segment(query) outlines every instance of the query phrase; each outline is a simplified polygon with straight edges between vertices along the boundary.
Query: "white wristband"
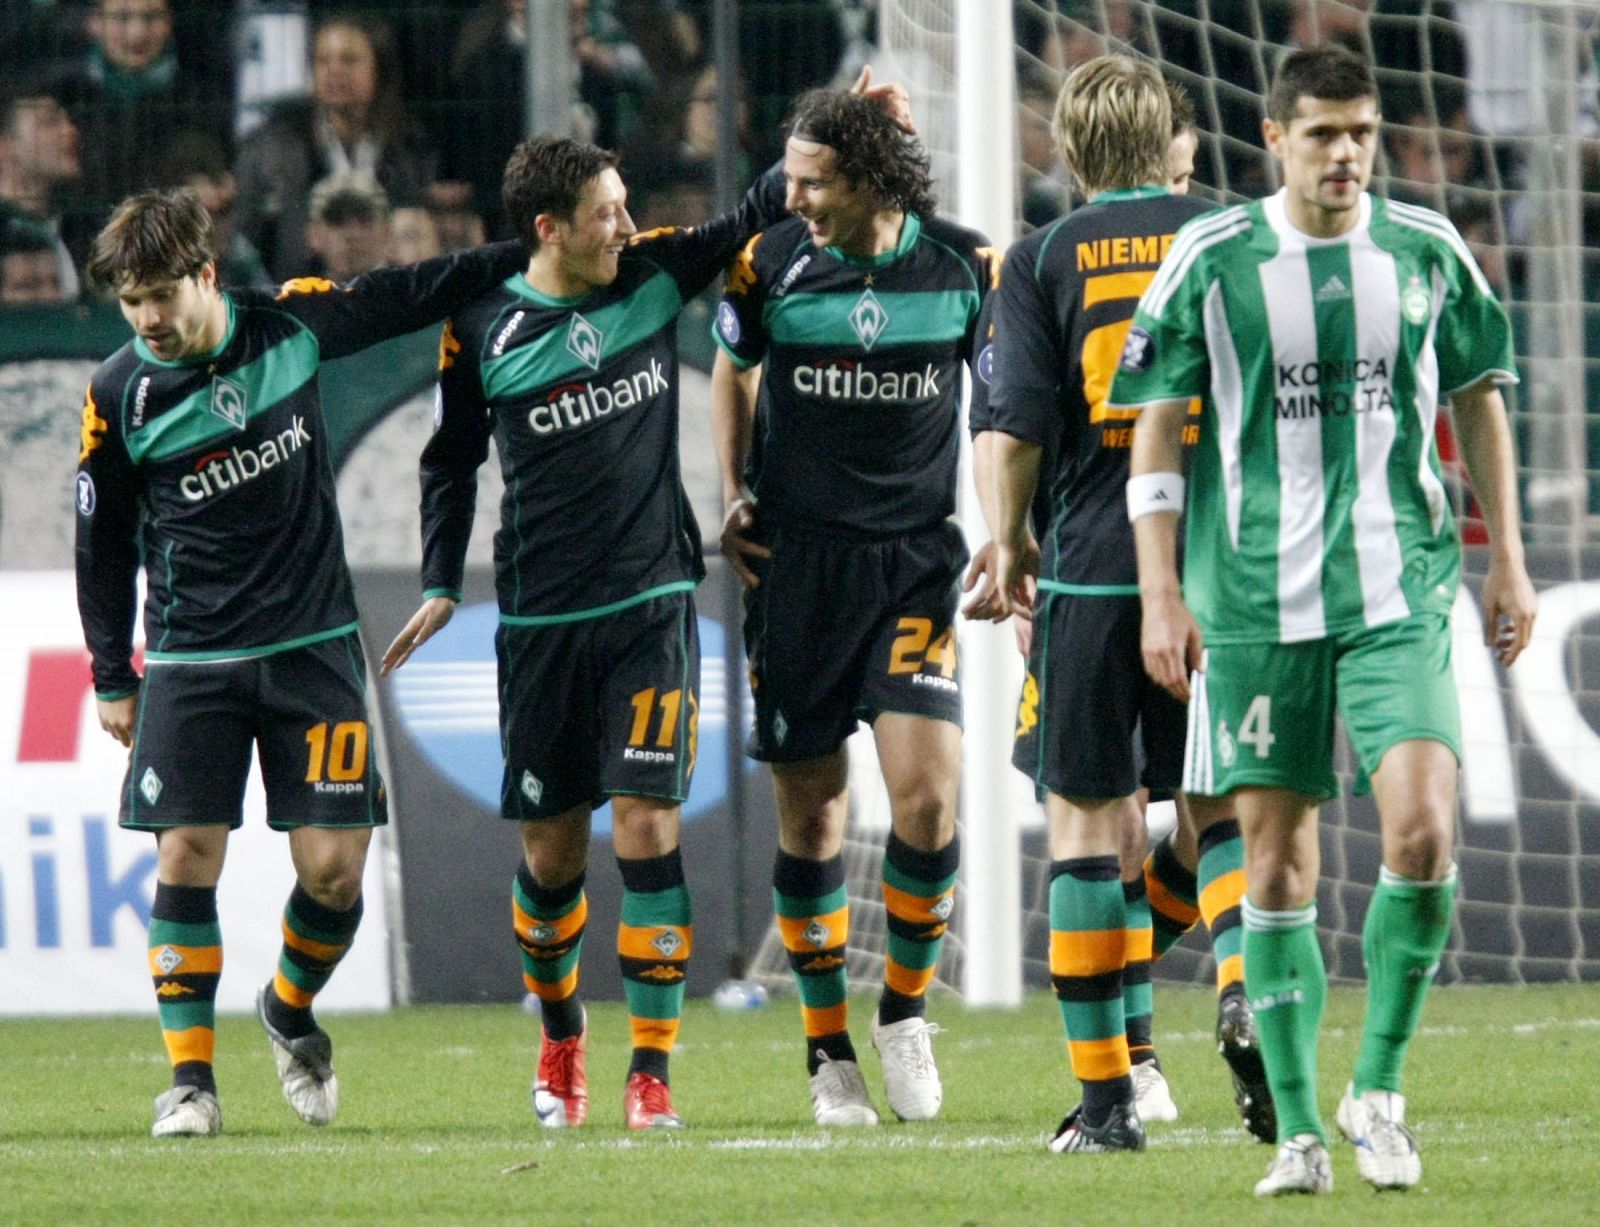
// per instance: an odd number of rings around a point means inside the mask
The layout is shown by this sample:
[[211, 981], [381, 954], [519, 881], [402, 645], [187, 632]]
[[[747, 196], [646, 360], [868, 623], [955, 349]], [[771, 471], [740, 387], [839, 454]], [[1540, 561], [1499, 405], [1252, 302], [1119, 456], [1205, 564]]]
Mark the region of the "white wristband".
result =
[[1129, 521], [1134, 522], [1147, 515], [1163, 512], [1181, 513], [1184, 505], [1185, 491], [1185, 480], [1179, 473], [1166, 471], [1137, 475], [1129, 478], [1126, 489], [1126, 495]]

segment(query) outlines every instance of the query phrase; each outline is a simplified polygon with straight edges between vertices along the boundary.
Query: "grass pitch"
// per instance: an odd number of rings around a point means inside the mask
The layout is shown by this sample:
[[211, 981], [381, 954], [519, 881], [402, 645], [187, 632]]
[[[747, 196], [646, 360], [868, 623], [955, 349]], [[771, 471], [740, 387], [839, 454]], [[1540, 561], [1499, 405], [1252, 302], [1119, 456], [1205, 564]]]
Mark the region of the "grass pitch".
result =
[[[691, 1001], [673, 1065], [675, 1103], [690, 1125], [680, 1136], [631, 1136], [621, 1125], [621, 1089], [627, 1061], [627, 1020], [620, 1004], [591, 1005], [590, 1125], [567, 1134], [539, 1130], [529, 1108], [534, 1020], [514, 1007], [411, 1008], [383, 1016], [329, 1016], [343, 1093], [339, 1121], [322, 1131], [301, 1124], [281, 1098], [266, 1042], [251, 1017], [229, 1016], [220, 1021], [218, 1075], [226, 1129], [218, 1139], [149, 1139], [150, 1103], [168, 1080], [154, 1019], [0, 1021], [0, 1223], [272, 1225], [509, 1223], [568, 1224], [1030, 1224], [1075, 1222], [1348, 1223], [1378, 1215], [1386, 1223], [1578, 1224], [1600, 1217], [1600, 1167], [1592, 1150], [1600, 1129], [1600, 987], [1436, 989], [1408, 1062], [1410, 1112], [1424, 1155], [1424, 1183], [1405, 1194], [1375, 1195], [1356, 1175], [1348, 1146], [1336, 1142], [1334, 1195], [1258, 1204], [1250, 1193], [1271, 1155], [1238, 1126], [1225, 1069], [1209, 1037], [1215, 1000], [1205, 990], [1157, 986], [1156, 1037], [1182, 1120], [1152, 1127], [1146, 1155], [1051, 1156], [1043, 1143], [1074, 1098], [1054, 999], [1034, 994], [1018, 1012], [965, 1010], [956, 1000], [935, 1000], [929, 1014], [945, 1028], [935, 1045], [945, 1083], [944, 1113], [936, 1122], [821, 1132], [811, 1123], [795, 1003], [782, 997], [763, 1010], [731, 1014]], [[1321, 1103], [1328, 1123], [1354, 1058], [1362, 996], [1347, 988], [1330, 994], [1322, 1052]], [[865, 1072], [882, 1111], [880, 1069], [865, 1037], [870, 1001], [852, 1009]]]

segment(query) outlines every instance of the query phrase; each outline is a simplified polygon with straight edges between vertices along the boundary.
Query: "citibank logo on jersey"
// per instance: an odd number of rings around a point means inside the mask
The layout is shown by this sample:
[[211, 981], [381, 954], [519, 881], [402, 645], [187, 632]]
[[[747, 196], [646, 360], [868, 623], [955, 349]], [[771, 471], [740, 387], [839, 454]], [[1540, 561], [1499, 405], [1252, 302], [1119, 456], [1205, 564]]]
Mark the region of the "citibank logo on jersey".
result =
[[833, 359], [814, 365], [798, 365], [792, 373], [792, 385], [797, 393], [811, 398], [856, 403], [906, 403], [931, 399], [942, 395], [939, 383], [941, 371], [931, 363], [914, 371], [872, 370], [865, 362], [848, 359]]
[[594, 420], [608, 416], [615, 411], [625, 410], [667, 392], [669, 384], [661, 362], [652, 356], [647, 367], [609, 384], [588, 382], [563, 385], [552, 390], [547, 403], [535, 406], [529, 413], [529, 426], [537, 435], [546, 435], [587, 425]]
[[295, 414], [289, 427], [253, 447], [235, 447], [202, 455], [194, 463], [194, 471], [179, 480], [179, 490], [189, 502], [200, 502], [238, 487], [255, 479], [295, 455], [302, 447], [311, 445], [312, 436], [301, 416]]
[[[434, 771], [489, 810], [500, 810], [503, 762], [499, 730], [494, 638], [499, 616], [493, 601], [460, 606], [451, 621], [388, 679], [403, 725]], [[721, 807], [727, 795], [729, 758], [727, 640], [722, 623], [702, 617], [698, 619], [701, 648], [701, 669], [698, 748], [690, 795], [683, 808], [683, 819], [689, 822]], [[596, 836], [610, 831], [611, 811], [608, 804], [595, 812], [592, 830]], [[747, 693], [743, 711], [754, 711]]]

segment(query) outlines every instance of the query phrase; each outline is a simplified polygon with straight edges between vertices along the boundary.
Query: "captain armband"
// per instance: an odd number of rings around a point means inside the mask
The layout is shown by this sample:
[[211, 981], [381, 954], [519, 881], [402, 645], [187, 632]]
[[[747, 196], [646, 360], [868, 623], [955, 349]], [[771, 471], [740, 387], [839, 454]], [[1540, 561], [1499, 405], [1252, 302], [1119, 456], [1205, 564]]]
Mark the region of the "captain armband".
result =
[[1167, 471], [1130, 476], [1126, 488], [1126, 495], [1129, 521], [1134, 522], [1147, 515], [1163, 512], [1181, 513], [1184, 505], [1185, 491], [1185, 480], [1179, 473]]

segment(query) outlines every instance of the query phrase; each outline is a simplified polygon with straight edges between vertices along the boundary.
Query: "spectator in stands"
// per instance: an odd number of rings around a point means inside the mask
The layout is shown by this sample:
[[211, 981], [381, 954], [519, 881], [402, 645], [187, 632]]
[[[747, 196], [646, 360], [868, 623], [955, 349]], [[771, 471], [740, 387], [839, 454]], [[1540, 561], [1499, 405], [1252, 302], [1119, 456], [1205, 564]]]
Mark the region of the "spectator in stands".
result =
[[1392, 196], [1455, 216], [1472, 193], [1493, 188], [1487, 157], [1482, 153], [1483, 139], [1472, 128], [1465, 100], [1439, 105], [1439, 122], [1434, 122], [1425, 103], [1415, 99], [1403, 110], [1400, 122], [1386, 128]]
[[395, 264], [413, 263], [442, 254], [444, 250], [433, 216], [425, 207], [408, 206], [394, 210], [390, 220], [388, 250], [385, 262]]
[[178, 59], [173, 38], [173, 14], [168, 0], [96, 0], [85, 24], [92, 39], [84, 53], [64, 68], [63, 83], [67, 104], [83, 139], [83, 174], [81, 185], [89, 209], [105, 215], [125, 196], [152, 185], [150, 155], [177, 128], [203, 128], [220, 142], [228, 142], [232, 117], [230, 103], [207, 78], [190, 72]]
[[33, 305], [70, 302], [73, 296], [67, 293], [62, 283], [54, 236], [45, 228], [21, 216], [13, 216], [0, 223], [0, 306]]
[[436, 230], [443, 251], [462, 250], [482, 245], [489, 230], [483, 217], [474, 206], [474, 198], [471, 185], [454, 181], [434, 183], [426, 194], [425, 205]]
[[390, 241], [389, 203], [382, 188], [371, 175], [356, 170], [333, 174], [320, 181], [311, 192], [307, 245], [318, 261], [320, 270], [328, 279], [342, 283], [380, 266], [384, 261]]
[[1051, 129], [1051, 117], [1054, 107], [1055, 91], [1040, 79], [1020, 90], [1017, 104], [1020, 202], [1021, 216], [1029, 227], [1039, 227], [1059, 217], [1065, 211], [1069, 198], [1067, 170], [1059, 155]]
[[[713, 199], [717, 159], [721, 137], [718, 121], [718, 80], [715, 68], [708, 66], [689, 76], [665, 84], [652, 95], [646, 109], [653, 121], [641, 124], [636, 139], [622, 155], [634, 196], [629, 207], [641, 228], [680, 223], [684, 217], [707, 217], [716, 211]], [[749, 109], [741, 92], [738, 108], [736, 182], [744, 183], [749, 177], [751, 160], [747, 151]]]
[[[527, 0], [484, 0], [466, 23], [452, 57], [451, 77], [458, 102], [447, 148], [446, 172], [451, 178], [472, 185], [474, 209], [486, 219], [491, 233], [505, 233], [500, 189], [503, 169], [513, 149], [526, 133]], [[569, 17], [573, 67], [581, 112], [575, 119], [575, 135], [613, 149], [629, 138], [643, 98], [656, 82], [638, 46], [628, 39], [606, 5], [591, 4], [591, 0], [571, 0]], [[652, 40], [652, 46], [674, 47], [674, 25]], [[650, 8], [661, 18], [665, 6], [654, 0], [632, 8]]]
[[60, 89], [40, 77], [24, 78], [0, 87], [0, 223], [21, 215], [50, 233], [56, 254], [59, 282], [69, 299], [79, 296], [80, 282], [74, 258], [63, 236], [62, 204], [65, 190], [80, 178], [79, 134], [60, 98]]
[[219, 283], [225, 287], [265, 286], [274, 282], [256, 248], [237, 228], [238, 195], [237, 184], [221, 145], [210, 132], [182, 130], [164, 142], [154, 177], [156, 187], [189, 187], [194, 191], [211, 219], [213, 248], [217, 253]]
[[1374, 0], [1295, 0], [1289, 26], [1287, 43], [1290, 49], [1305, 48], [1324, 43], [1338, 43], [1359, 54], [1367, 54], [1370, 45], [1369, 16]]
[[423, 127], [406, 111], [395, 44], [387, 26], [352, 12], [327, 16], [317, 25], [312, 44], [313, 97], [277, 104], [261, 127], [244, 141], [236, 165], [243, 233], [258, 247], [275, 278], [285, 279], [303, 272], [312, 255], [306, 241], [311, 185], [330, 174], [360, 170], [376, 179], [392, 205], [420, 204], [426, 188], [436, 178], [437, 154]]

